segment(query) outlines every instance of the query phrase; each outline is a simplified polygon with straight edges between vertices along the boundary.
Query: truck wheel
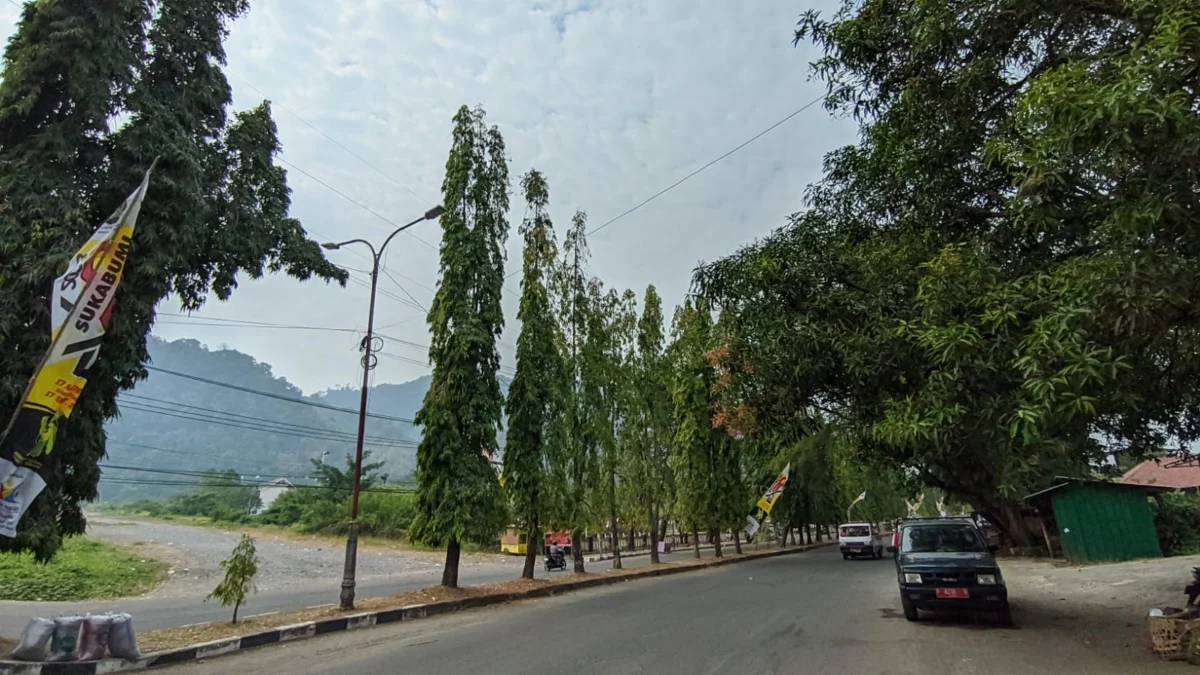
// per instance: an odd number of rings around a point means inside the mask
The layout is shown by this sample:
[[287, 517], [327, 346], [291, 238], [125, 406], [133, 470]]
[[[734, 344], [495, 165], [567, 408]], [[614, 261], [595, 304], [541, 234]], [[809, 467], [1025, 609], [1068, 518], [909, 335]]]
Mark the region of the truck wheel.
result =
[[849, 560], [849, 555], [844, 553], [843, 554], [843, 560]]
[[1005, 626], [1013, 626], [1013, 621], [1009, 605], [1005, 604], [1001, 609], [997, 611], [997, 619], [1000, 625]]
[[910, 601], [902, 598], [901, 602], [905, 617], [909, 622], [915, 622], [919, 620], [919, 615], [916, 606]]

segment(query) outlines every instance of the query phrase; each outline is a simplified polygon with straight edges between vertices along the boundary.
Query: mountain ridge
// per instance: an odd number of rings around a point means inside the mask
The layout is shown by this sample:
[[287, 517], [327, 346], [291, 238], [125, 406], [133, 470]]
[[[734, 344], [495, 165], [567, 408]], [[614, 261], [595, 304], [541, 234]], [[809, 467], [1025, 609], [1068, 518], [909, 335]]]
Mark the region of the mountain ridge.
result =
[[[311, 459], [342, 465], [354, 451], [361, 390], [355, 387], [337, 387], [307, 395], [284, 378], [273, 374], [270, 364], [228, 347], [211, 349], [193, 338], [168, 341], [151, 335], [148, 345], [151, 369], [148, 378], [118, 398], [120, 415], [106, 424], [108, 455], [101, 465], [100, 499], [109, 502], [161, 497], [184, 489], [196, 479], [195, 473], [211, 469], [234, 469], [247, 479], [306, 480], [312, 473]], [[426, 375], [407, 382], [376, 384], [368, 389], [368, 413], [390, 418], [367, 417], [364, 446], [373, 460], [386, 462], [384, 471], [395, 480], [409, 478], [415, 468], [415, 449], [421, 433], [417, 426], [393, 418], [414, 419], [432, 379]], [[232, 386], [226, 387], [163, 372], [172, 371]], [[499, 377], [503, 393], [507, 394], [508, 378]]]

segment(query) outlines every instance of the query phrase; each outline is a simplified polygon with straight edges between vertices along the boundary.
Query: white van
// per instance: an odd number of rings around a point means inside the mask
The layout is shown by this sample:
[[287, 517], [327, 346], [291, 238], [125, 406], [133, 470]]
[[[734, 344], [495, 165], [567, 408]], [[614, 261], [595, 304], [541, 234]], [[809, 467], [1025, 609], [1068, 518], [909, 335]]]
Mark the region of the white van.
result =
[[852, 557], [868, 556], [874, 559], [879, 559], [883, 558], [884, 544], [878, 527], [870, 523], [847, 523], [838, 526], [839, 546], [844, 559], [848, 560]]

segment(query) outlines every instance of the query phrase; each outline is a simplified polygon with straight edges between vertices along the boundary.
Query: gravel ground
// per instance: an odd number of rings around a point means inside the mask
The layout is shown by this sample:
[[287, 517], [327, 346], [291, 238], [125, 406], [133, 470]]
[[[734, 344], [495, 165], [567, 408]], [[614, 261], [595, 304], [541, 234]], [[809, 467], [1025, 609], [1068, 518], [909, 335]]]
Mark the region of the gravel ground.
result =
[[1076, 566], [1051, 561], [1003, 558], [999, 561], [1015, 605], [1026, 613], [1026, 625], [1063, 627], [1068, 625], [1076, 640], [1089, 648], [1107, 650], [1118, 646], [1128, 653], [1143, 655], [1149, 653], [1150, 643], [1147, 615], [1151, 608], [1184, 607], [1187, 599], [1182, 589], [1192, 581], [1191, 569], [1200, 565], [1200, 556], [1182, 556], [1102, 565]]
[[[219, 563], [228, 556], [241, 536], [240, 531], [93, 515], [89, 517], [88, 534], [94, 538], [120, 544], [143, 544], [143, 550], [164, 560], [172, 566], [168, 582], [148, 593], [144, 597], [192, 597], [206, 595], [223, 575]], [[317, 580], [326, 581], [341, 577], [344, 561], [344, 547], [327, 539], [282, 536], [248, 531], [255, 538], [260, 564], [256, 583], [260, 593], [306, 586]], [[410, 576], [424, 576], [441, 569], [445, 554], [379, 546], [360, 545], [357, 566], [358, 580], [365, 581]], [[513, 570], [518, 575], [522, 559], [497, 555], [464, 555], [460, 563], [463, 570], [500, 571]]]

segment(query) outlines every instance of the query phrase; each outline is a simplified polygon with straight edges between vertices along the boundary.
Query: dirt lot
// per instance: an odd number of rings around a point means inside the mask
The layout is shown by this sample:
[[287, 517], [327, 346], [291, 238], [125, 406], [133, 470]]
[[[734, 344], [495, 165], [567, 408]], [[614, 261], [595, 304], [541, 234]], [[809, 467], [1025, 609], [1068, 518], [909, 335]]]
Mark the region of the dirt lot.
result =
[[[121, 544], [140, 544], [146, 552], [171, 564], [170, 580], [144, 597], [189, 597], [206, 595], [221, 578], [220, 561], [227, 557], [242, 533], [232, 526], [229, 530], [104, 515], [89, 515], [88, 534], [95, 538]], [[303, 587], [314, 581], [340, 578], [344, 560], [344, 546], [327, 538], [267, 533], [258, 530], [249, 532], [254, 537], [261, 562], [256, 583], [259, 593]], [[440, 570], [444, 559], [443, 553], [410, 550], [399, 547], [360, 545], [358, 562], [358, 579], [364, 582], [372, 579], [400, 577]], [[520, 569], [520, 561], [511, 557], [495, 555], [463, 555], [462, 569], [493, 568], [497, 570]]]
[[1114, 657], [1127, 657], [1131, 651], [1143, 655], [1149, 652], [1150, 642], [1146, 617], [1150, 608], [1167, 606], [1182, 607], [1187, 602], [1182, 590], [1190, 581], [1192, 568], [1200, 565], [1200, 555], [1092, 566], [1070, 566], [1060, 562], [1024, 559], [1002, 559], [1000, 563], [1016, 607], [1018, 602], [1022, 630], [1070, 626], [1074, 639], [1084, 645], [1103, 652], [1112, 651]]

